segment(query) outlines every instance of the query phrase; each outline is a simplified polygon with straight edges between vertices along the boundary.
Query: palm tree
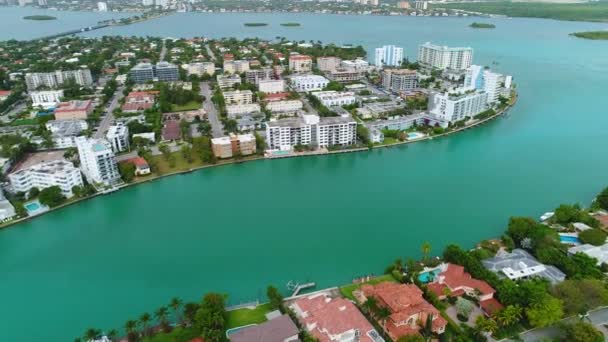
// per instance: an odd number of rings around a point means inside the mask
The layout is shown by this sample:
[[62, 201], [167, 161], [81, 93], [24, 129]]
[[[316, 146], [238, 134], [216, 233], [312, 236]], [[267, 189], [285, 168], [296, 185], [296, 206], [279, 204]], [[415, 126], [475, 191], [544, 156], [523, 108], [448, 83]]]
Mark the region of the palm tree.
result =
[[379, 320], [382, 321], [382, 325], [384, 328], [386, 321], [386, 319], [391, 315], [391, 311], [387, 308], [383, 306], [381, 307], [379, 307], [376, 313]]
[[171, 299], [169, 306], [173, 310], [175, 317], [176, 320], [178, 324], [181, 323], [181, 317], [180, 309], [183, 303], [183, 302], [180, 298], [176, 297], [175, 297]]
[[517, 322], [521, 319], [522, 309], [518, 306], [510, 305], [496, 314], [496, 319], [499, 324], [503, 327], [507, 327], [512, 325]]
[[424, 257], [425, 262], [428, 258], [429, 253], [430, 255], [431, 249], [431, 244], [427, 241], [425, 242], [424, 242], [421, 249]]
[[368, 313], [374, 313], [377, 309], [377, 301], [375, 297], [370, 296], [370, 297], [366, 298], [368, 299], [364, 302], [363, 306], [367, 309]]
[[98, 329], [90, 328], [85, 331], [84, 339], [87, 341], [89, 341], [96, 340], [97, 338], [101, 333], [102, 332]]
[[491, 334], [495, 332], [498, 328], [497, 323], [493, 319], [484, 317], [485, 316], [478, 316], [475, 322], [475, 328], [482, 332], [487, 332]]
[[197, 310], [198, 312], [199, 305], [196, 303], [189, 302], [191, 303], [186, 303], [183, 307], [183, 314], [187, 325], [191, 325], [194, 320]]
[[117, 339], [118, 337], [118, 331], [116, 329], [112, 329], [105, 335], [112, 341], [113, 341]]
[[138, 333], [137, 332], [137, 321], [133, 320], [129, 320], [125, 322], [125, 327], [124, 325], [125, 330], [127, 333], [127, 337], [129, 342], [134, 341], [136, 341]]
[[166, 319], [167, 319], [168, 311], [167, 307], [163, 306], [159, 307], [154, 313], [154, 315], [157, 320], [159, 324], [163, 329], [165, 328], [167, 324]]
[[151, 321], [151, 317], [150, 314], [146, 313], [143, 313], [139, 318], [139, 322], [142, 326], [142, 332], [143, 336], [147, 336], [148, 326], [149, 322]]

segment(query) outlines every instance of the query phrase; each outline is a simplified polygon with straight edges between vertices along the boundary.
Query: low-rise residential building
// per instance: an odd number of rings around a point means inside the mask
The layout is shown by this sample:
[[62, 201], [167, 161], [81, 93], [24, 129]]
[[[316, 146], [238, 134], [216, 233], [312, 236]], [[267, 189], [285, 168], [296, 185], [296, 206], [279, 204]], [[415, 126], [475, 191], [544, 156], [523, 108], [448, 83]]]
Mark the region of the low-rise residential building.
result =
[[245, 72], [246, 76], [245, 75], [247, 83], [256, 84], [256, 85], [262, 80], [267, 80], [272, 79], [273, 75], [274, 77], [274, 72], [272, 68], [261, 68], [263, 69], [259, 69], [249, 70]]
[[45, 125], [47, 130], [51, 132], [51, 136], [53, 141], [53, 147], [61, 149], [76, 147], [76, 137], [88, 128], [88, 123], [84, 120], [50, 120]]
[[161, 137], [162, 141], [173, 141], [180, 140], [181, 138], [181, 132], [179, 122], [178, 120], [168, 120], [164, 121], [163, 127], [161, 131]]
[[135, 167], [134, 175], [137, 176], [141, 176], [150, 174], [151, 172], [150, 166], [144, 158], [138, 156], [138, 157], [131, 158], [126, 160], [122, 161], [122, 163], [132, 163]]
[[470, 92], [464, 94], [432, 93], [429, 98], [429, 112], [438, 118], [445, 121], [452, 122], [463, 120], [467, 118], [471, 118], [487, 109], [487, 93], [478, 91]]
[[285, 91], [285, 81], [281, 79], [279, 80], [259, 80], [258, 83], [258, 87], [260, 92], [267, 93], [280, 93]]
[[289, 71], [296, 73], [301, 73], [310, 72], [312, 69], [312, 58], [307, 55], [301, 55], [290, 55], [289, 60]]
[[256, 113], [261, 111], [260, 105], [256, 103], [250, 103], [248, 104], [240, 104], [226, 105], [226, 113], [229, 118], [236, 118], [248, 114]]
[[2, 102], [6, 100], [11, 94], [12, 92], [9, 90], [0, 90], [0, 102]]
[[6, 199], [2, 190], [1, 188], [0, 191], [0, 221], [5, 221], [11, 219], [16, 216], [16, 212], [15, 209], [11, 203]]
[[294, 115], [298, 111], [302, 109], [303, 105], [302, 101], [298, 100], [287, 100], [285, 101], [275, 101], [266, 103], [266, 109], [270, 111], [274, 114], [285, 115]]
[[128, 126], [120, 124], [110, 126], [107, 132], [106, 137], [110, 143], [112, 148], [113, 153], [118, 153], [129, 150], [129, 131]]
[[147, 63], [141, 63], [132, 68], [129, 72], [129, 76], [135, 83], [140, 84], [150, 81], [170, 82], [179, 80], [179, 71], [177, 66], [166, 61], [162, 61], [154, 65]]
[[383, 282], [375, 285], [366, 284], [362, 285], [356, 296], [361, 303], [364, 303], [372, 297], [377, 301], [379, 307], [388, 309], [391, 313], [386, 320], [379, 322], [387, 334], [395, 341], [404, 336], [411, 335], [417, 335], [423, 324], [429, 319], [431, 320], [432, 329], [433, 333], [442, 334], [448, 322], [441, 316], [440, 312], [423, 298], [423, 293], [415, 284], [402, 284], [390, 282]]
[[360, 107], [356, 109], [357, 115], [363, 119], [369, 119], [381, 117], [401, 115], [405, 114], [406, 105], [402, 103], [394, 101], [385, 101], [381, 102], [377, 102], [363, 103]]
[[564, 273], [554, 266], [542, 264], [529, 253], [522, 249], [514, 249], [510, 252], [501, 249], [494, 257], [482, 260], [482, 263], [487, 269], [512, 280], [527, 279], [538, 277], [544, 278], [553, 284], [561, 282], [566, 278]]
[[371, 128], [373, 129], [369, 129], [369, 139], [371, 143], [382, 143], [384, 140], [384, 135], [382, 131], [380, 129], [376, 128]]
[[325, 75], [329, 80], [342, 83], [349, 83], [359, 81], [365, 77], [365, 73], [362, 71], [340, 67], [330, 71], [326, 72]]
[[72, 189], [75, 186], [82, 186], [83, 182], [80, 170], [74, 166], [71, 162], [64, 160], [51, 160], [53, 161], [44, 162], [27, 167], [13, 172], [8, 176], [13, 192], [22, 192], [26, 193], [33, 188], [43, 189], [54, 186], [58, 186], [61, 190], [62, 194], [68, 198], [73, 196]]
[[150, 91], [144, 91], [142, 92], [131, 92], [125, 97], [125, 101], [121, 108], [122, 111], [126, 113], [135, 113], [149, 109], [153, 107], [155, 102], [155, 93]]
[[258, 113], [258, 115], [253, 115], [249, 114], [243, 115], [240, 118], [236, 119], [237, 123], [237, 127], [238, 131], [251, 131], [262, 128], [262, 124], [264, 117], [263, 113]]
[[226, 105], [233, 104], [249, 104], [253, 103], [253, 92], [250, 90], [236, 90], [234, 91], [223, 91], [223, 95]]
[[321, 118], [315, 115], [303, 115], [302, 117], [282, 119], [268, 122], [266, 126], [266, 142], [270, 150], [292, 150], [294, 146], [303, 145], [309, 145], [324, 148], [335, 146], [348, 146], [356, 143], [356, 130], [357, 124], [355, 120], [350, 117], [325, 117]]
[[494, 297], [495, 291], [487, 282], [473, 278], [470, 274], [465, 271], [463, 266], [449, 263], [439, 265], [439, 272], [431, 283], [427, 284], [427, 288], [435, 294], [440, 299], [445, 299], [448, 295], [451, 297], [458, 297], [464, 295], [478, 299], [480, 307], [484, 309], [489, 316], [503, 307]]
[[291, 86], [293, 87], [295, 91], [302, 92], [319, 91], [326, 87], [329, 83], [329, 80], [322, 76], [316, 75], [302, 75], [298, 76], [293, 76], [290, 78], [291, 82]]
[[205, 74], [209, 75], [213, 75], [215, 72], [215, 64], [212, 62], [196, 62], [198, 63], [193, 63], [183, 66], [186, 70], [188, 75], [195, 75], [201, 77], [205, 75]]
[[240, 76], [236, 75], [228, 75], [230, 76], [222, 75], [217, 75], [216, 79], [219, 87], [221, 88], [219, 89], [227, 89], [232, 88], [237, 84], [241, 84], [241, 80]]
[[120, 182], [120, 176], [115, 157], [109, 142], [102, 139], [89, 139], [85, 137], [78, 137], [76, 141], [81, 165], [81, 169], [89, 182], [111, 186]]
[[381, 72], [382, 80], [382, 84], [383, 88], [389, 91], [397, 92], [414, 89], [418, 87], [418, 78], [417, 71], [413, 70], [405, 69], [386, 69]]
[[288, 315], [282, 315], [263, 323], [246, 327], [242, 327], [238, 331], [231, 333], [229, 338], [231, 342], [287, 342], [298, 341], [299, 330]]
[[234, 157], [239, 152], [242, 156], [251, 155], [256, 153], [256, 140], [254, 134], [229, 134], [231, 135], [212, 139], [212, 149], [215, 156], [221, 159]]
[[330, 56], [328, 57], [318, 57], [317, 60], [317, 66], [320, 71], [326, 72], [330, 72], [335, 70], [340, 66], [341, 60], [341, 59], [337, 57]]
[[179, 71], [177, 66], [168, 62], [163, 61], [156, 63], [155, 70], [155, 77], [158, 81], [163, 82], [171, 82], [179, 80]]
[[224, 61], [223, 67], [223, 71], [226, 73], [233, 74], [240, 74], [245, 72], [249, 70], [250, 68], [249, 61], [245, 60], [236, 60], [232, 61]]
[[266, 125], [266, 144], [270, 150], [292, 150], [294, 146], [301, 145], [310, 145], [312, 142], [312, 123], [301, 117], [296, 118], [282, 119], [268, 122]]
[[305, 330], [316, 339], [321, 342], [344, 341], [373, 342], [384, 342], [384, 340], [352, 302], [343, 298], [332, 298], [323, 293], [302, 297], [293, 302], [290, 307], [293, 311]]
[[355, 103], [356, 101], [355, 93], [348, 91], [317, 91], [310, 93], [315, 97], [326, 107], [339, 106], [350, 105]]
[[156, 136], [154, 132], [147, 132], [143, 133], [137, 133], [132, 135], [132, 138], [135, 139], [137, 138], [146, 140], [152, 142], [152, 143], [155, 142]]
[[64, 102], [60, 103], [54, 112], [55, 118], [57, 120], [83, 120], [87, 119], [89, 115], [93, 112], [94, 108], [92, 100], [72, 100], [74, 101]]
[[55, 108], [61, 102], [61, 98], [65, 95], [63, 90], [43, 90], [41, 91], [30, 91], [29, 94], [32, 101], [32, 107], [41, 107], [45, 109]]
[[362, 59], [357, 59], [353, 60], [345, 60], [341, 61], [340, 65], [341, 67], [351, 71], [355, 71], [364, 72], [368, 71], [370, 67], [368, 62]]

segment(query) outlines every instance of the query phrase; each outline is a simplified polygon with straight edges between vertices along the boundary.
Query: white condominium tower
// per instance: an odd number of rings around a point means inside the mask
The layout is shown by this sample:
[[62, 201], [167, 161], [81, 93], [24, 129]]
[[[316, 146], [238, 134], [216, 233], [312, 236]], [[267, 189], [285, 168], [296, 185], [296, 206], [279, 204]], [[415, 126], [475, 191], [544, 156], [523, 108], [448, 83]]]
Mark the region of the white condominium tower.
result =
[[79, 85], [87, 87], [93, 83], [92, 75], [89, 69], [80, 69], [76, 70], [59, 71], [44, 73], [27, 73], [25, 76], [25, 80], [28, 90], [34, 90], [41, 86], [52, 88], [59, 86], [69, 79], [74, 80]]
[[473, 49], [469, 47], [451, 47], [435, 45], [428, 42], [427, 43], [420, 45], [418, 53], [418, 62], [425, 66], [440, 69], [448, 69], [463, 70], [468, 68], [471, 66], [473, 57]]
[[382, 47], [375, 49], [375, 65], [378, 67], [382, 67], [383, 65], [390, 66], [400, 66], [404, 58], [403, 48], [392, 45], [386, 45]]
[[102, 183], [106, 185], [114, 185], [120, 181], [120, 177], [116, 161], [110, 143], [105, 140], [99, 139], [88, 139], [85, 137], [78, 137], [76, 140], [82, 170], [89, 182], [96, 183]]

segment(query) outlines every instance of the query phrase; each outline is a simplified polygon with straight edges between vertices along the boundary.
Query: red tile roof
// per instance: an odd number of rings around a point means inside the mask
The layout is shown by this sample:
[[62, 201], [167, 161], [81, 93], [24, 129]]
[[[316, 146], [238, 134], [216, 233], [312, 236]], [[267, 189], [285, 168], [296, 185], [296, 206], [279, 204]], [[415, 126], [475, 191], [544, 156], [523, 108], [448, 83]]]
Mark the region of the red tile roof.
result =
[[608, 215], [595, 215], [594, 218], [595, 218], [600, 222], [602, 226], [607, 227], [608, 227]]
[[180, 131], [179, 122], [175, 120], [169, 120], [167, 121], [166, 121], [163, 128], [162, 129], [162, 136], [163, 140], [179, 140], [181, 136]]
[[7, 90], [0, 90], [0, 96], [7, 96], [11, 94], [11, 91]]
[[495, 313], [503, 309], [505, 307], [499, 302], [495, 298], [491, 298], [480, 302], [480, 306], [484, 312], [490, 316], [491, 316]]
[[487, 282], [473, 278], [469, 273], [465, 272], [463, 266], [452, 264], [448, 264], [446, 270], [438, 275], [437, 281], [446, 285], [453, 291], [464, 288], [476, 289], [480, 291], [482, 295], [492, 294], [496, 292]]
[[55, 110], [55, 113], [69, 112], [76, 111], [86, 111], [90, 110], [93, 104], [94, 103], [90, 100], [76, 100], [72, 101], [66, 102], [61, 102]]
[[149, 168], [149, 165], [145, 159], [141, 157], [136, 157], [125, 160], [123, 161], [127, 163], [132, 163], [138, 168]]
[[121, 107], [122, 111], [126, 112], [135, 111], [143, 111], [147, 109], [152, 108], [154, 104], [150, 102], [134, 102], [132, 103], [126, 103]]
[[312, 58], [310, 56], [306, 55], [292, 55], [288, 58], [291, 60], [312, 60]]
[[289, 97], [289, 93], [287, 92], [280, 92], [282, 93], [267, 94], [264, 99], [264, 100], [268, 102], [279, 101], [285, 99]]
[[299, 319], [312, 336], [322, 342], [331, 342], [329, 335], [337, 335], [357, 329], [360, 333], [359, 341], [364, 342], [374, 342], [366, 333], [374, 329], [352, 302], [342, 298], [336, 298], [332, 299], [323, 295], [315, 295], [317, 296], [304, 297], [297, 300], [294, 304], [298, 309], [296, 311]]
[[390, 336], [396, 340], [401, 336], [415, 334], [420, 329], [419, 322], [424, 322], [430, 314], [433, 318], [433, 331], [442, 332], [448, 321], [441, 317], [439, 311], [424, 299], [421, 290], [413, 284], [401, 284], [390, 282], [384, 282], [374, 285], [364, 284], [361, 289], [366, 297], [374, 297], [378, 300], [378, 304], [388, 308], [391, 312], [391, 314], [385, 328]]

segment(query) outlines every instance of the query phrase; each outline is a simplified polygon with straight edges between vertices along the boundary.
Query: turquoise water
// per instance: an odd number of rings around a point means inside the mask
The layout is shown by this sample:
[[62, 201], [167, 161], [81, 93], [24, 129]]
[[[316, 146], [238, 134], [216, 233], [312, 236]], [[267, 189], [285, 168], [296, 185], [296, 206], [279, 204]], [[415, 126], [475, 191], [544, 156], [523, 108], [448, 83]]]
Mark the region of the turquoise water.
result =
[[[603, 152], [608, 146], [608, 97], [605, 93], [608, 77], [608, 42], [569, 38], [569, 32], [604, 28], [608, 25], [527, 19], [487, 20], [498, 25], [495, 30], [476, 30], [466, 27], [475, 19], [282, 15], [182, 14], [125, 27], [96, 31], [91, 34], [124, 34], [178, 36], [283, 36], [300, 40], [362, 44], [368, 49], [391, 43], [404, 46], [409, 57], [415, 54], [417, 44], [427, 41], [475, 47], [475, 61], [514, 74], [521, 100], [506, 117], [453, 136], [373, 152], [252, 162], [209, 169], [149, 183], [62, 209], [0, 232], [0, 320], [0, 341], [70, 341], [90, 327], [105, 329], [122, 327], [124, 321], [155, 310], [175, 296], [197, 301], [207, 291], [224, 291], [232, 304], [264, 298], [266, 286], [271, 283], [284, 290], [287, 281], [315, 281], [320, 288], [349, 282], [358, 275], [380, 272], [396, 258], [419, 257], [422, 243], [429, 240], [435, 255], [449, 242], [471, 247], [477, 240], [499, 236], [512, 214], [536, 217], [563, 202], [588, 202], [607, 182], [608, 159]], [[242, 22], [271, 22], [267, 28], [246, 28]], [[297, 28], [281, 28], [278, 23], [292, 21], [304, 24]], [[41, 32], [25, 27], [19, 36], [35, 36]], [[15, 19], [6, 15], [0, 25], [10, 25]], [[0, 37], [14, 34], [0, 29]]]
[[421, 273], [419, 275], [418, 279], [423, 283], [431, 282], [431, 281], [435, 280], [439, 273], [440, 274], [441, 273], [441, 269], [435, 269], [433, 270]]

